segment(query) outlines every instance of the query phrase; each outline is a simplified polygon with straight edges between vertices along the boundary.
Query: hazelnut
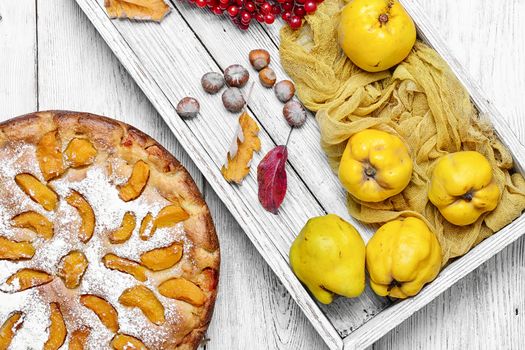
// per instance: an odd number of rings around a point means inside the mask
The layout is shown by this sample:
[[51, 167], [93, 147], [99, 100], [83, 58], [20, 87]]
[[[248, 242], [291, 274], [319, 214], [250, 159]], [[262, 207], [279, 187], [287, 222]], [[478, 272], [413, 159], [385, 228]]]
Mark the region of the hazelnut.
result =
[[228, 111], [235, 113], [240, 112], [243, 108], [246, 103], [242, 93], [239, 89], [234, 87], [230, 87], [223, 92], [222, 96], [222, 100], [225, 107]]
[[176, 110], [178, 115], [183, 118], [191, 118], [196, 117], [200, 110], [200, 105], [198, 101], [194, 98], [190, 97], [183, 97], [185, 98], [181, 99], [177, 105]]
[[289, 80], [283, 80], [274, 85], [274, 91], [276, 96], [281, 102], [285, 103], [292, 99], [295, 93], [295, 87], [293, 83]]
[[304, 108], [300, 102], [292, 100], [285, 104], [283, 110], [283, 114], [286, 120], [290, 126], [295, 127], [300, 127], [305, 123], [306, 119], [306, 112]]
[[223, 75], [219, 73], [215, 72], [210, 72], [205, 74], [204, 74], [201, 79], [201, 83], [203, 88], [207, 93], [211, 94], [215, 94], [220, 91], [220, 90], [224, 85], [225, 83]]
[[269, 52], [263, 49], [258, 49], [250, 51], [249, 56], [249, 60], [254, 69], [258, 71], [268, 66], [270, 62], [270, 56]]
[[231, 87], [236, 87], [240, 88], [246, 85], [248, 81], [249, 77], [249, 72], [242, 66], [238, 64], [234, 64], [226, 68], [224, 72], [224, 77], [227, 84]]
[[276, 75], [272, 68], [266, 67], [259, 72], [259, 77], [261, 84], [265, 87], [269, 88], [273, 87], [276, 81]]

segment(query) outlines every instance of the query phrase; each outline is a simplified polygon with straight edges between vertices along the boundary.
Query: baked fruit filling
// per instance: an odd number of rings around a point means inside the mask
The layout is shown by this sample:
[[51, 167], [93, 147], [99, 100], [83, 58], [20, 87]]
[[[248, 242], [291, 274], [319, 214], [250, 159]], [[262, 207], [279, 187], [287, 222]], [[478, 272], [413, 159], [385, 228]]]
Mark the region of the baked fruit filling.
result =
[[0, 160], [7, 164], [0, 169], [0, 277], [0, 350], [29, 348], [82, 350], [94, 348], [133, 349], [195, 349], [208, 325], [216, 294], [219, 259], [218, 244], [208, 210], [189, 175], [176, 160], [147, 136], [123, 124], [99, 117], [84, 114], [43, 112], [26, 117], [23, 131], [18, 130], [18, 122], [0, 124]]
[[58, 203], [58, 197], [56, 193], [48, 186], [39, 181], [34, 175], [24, 173], [16, 175], [15, 180], [18, 186], [34, 201], [42, 206], [45, 210], [50, 211], [54, 210]]
[[132, 275], [136, 279], [141, 282], [145, 282], [147, 279], [146, 273], [147, 269], [139, 263], [110, 253], [104, 256], [103, 259], [104, 266], [109, 269], [115, 270]]
[[81, 304], [95, 313], [103, 325], [113, 332], [117, 332], [119, 329], [118, 318], [118, 314], [116, 309], [107, 301], [100, 297], [93, 295], [81, 295], [80, 300]]
[[26, 228], [31, 230], [37, 234], [45, 239], [51, 239], [54, 233], [53, 228], [53, 224], [43, 215], [33, 211], [27, 211], [13, 217], [11, 221], [14, 227], [22, 228]]
[[81, 194], [76, 191], [72, 191], [66, 198], [67, 203], [77, 209], [79, 215], [82, 221], [79, 232], [79, 237], [82, 242], [85, 243], [90, 240], [93, 234], [95, 226], [95, 216], [93, 210], [91, 206], [84, 198]]
[[85, 256], [81, 251], [72, 251], [65, 256], [61, 259], [59, 265], [58, 276], [63, 280], [64, 284], [67, 288], [72, 289], [77, 288], [80, 284], [82, 278], [88, 266], [88, 261]]

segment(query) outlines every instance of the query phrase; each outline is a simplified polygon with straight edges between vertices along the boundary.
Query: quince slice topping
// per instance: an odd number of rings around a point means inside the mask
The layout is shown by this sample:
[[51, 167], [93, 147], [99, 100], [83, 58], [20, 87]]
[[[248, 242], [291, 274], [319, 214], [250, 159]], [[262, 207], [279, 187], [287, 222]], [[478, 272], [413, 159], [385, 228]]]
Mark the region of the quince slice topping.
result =
[[80, 240], [84, 243], [88, 242], [91, 238], [93, 234], [95, 226], [95, 216], [93, 210], [91, 206], [85, 199], [81, 194], [75, 191], [71, 191], [66, 200], [68, 204], [76, 208], [80, 216], [82, 221], [79, 236]]
[[24, 268], [19, 270], [9, 277], [6, 281], [7, 288], [5, 288], [5, 291], [10, 292], [18, 292], [49, 283], [53, 280], [53, 277], [49, 274], [43, 271], [28, 268]]
[[30, 242], [20, 242], [12, 241], [4, 237], [0, 237], [0, 260], [23, 260], [32, 258], [35, 253], [35, 249]]
[[49, 221], [46, 217], [36, 212], [32, 211], [28, 211], [17, 215], [12, 218], [12, 226], [19, 228], [24, 228], [29, 229], [46, 240], [52, 238], [54, 234], [53, 223]]
[[108, 302], [104, 299], [100, 297], [93, 295], [81, 295], [80, 300], [81, 304], [93, 311], [97, 316], [105, 327], [106, 327], [111, 331], [115, 333], [119, 330], [118, 318], [118, 314], [115, 308]]
[[109, 238], [110, 242], [114, 244], [118, 244], [126, 242], [131, 236], [136, 226], [136, 220], [135, 215], [131, 212], [126, 212], [122, 220], [120, 227], [116, 230], [110, 233]]
[[134, 164], [132, 172], [126, 184], [122, 185], [118, 187], [119, 191], [119, 196], [123, 201], [127, 202], [138, 198], [144, 189], [146, 185], [150, 175], [150, 170], [148, 164], [141, 160], [139, 160]]
[[16, 333], [22, 326], [24, 321], [24, 314], [18, 311], [10, 314], [6, 320], [0, 328], [0, 350], [6, 350], [9, 348], [10, 344]]
[[139, 231], [139, 235], [142, 240], [148, 240], [153, 234], [153, 227], [152, 223], [153, 221], [153, 217], [152, 215], [149, 211], [143, 219], [142, 219]]
[[65, 169], [62, 155], [60, 142], [58, 138], [57, 131], [52, 131], [43, 135], [43, 136], [37, 145], [36, 154], [42, 174], [45, 180], [48, 181], [57, 177], [64, 173]]
[[103, 262], [106, 268], [113, 270], [115, 270], [132, 275], [136, 279], [144, 283], [147, 279], [146, 273], [147, 269], [140, 264], [134, 261], [126, 259], [110, 253], [103, 257]]
[[154, 224], [155, 228], [159, 228], [170, 227], [175, 225], [180, 222], [187, 220], [189, 218], [189, 214], [178, 204], [173, 204], [167, 206], [160, 210], [160, 211], [155, 219]]
[[146, 252], [141, 255], [141, 263], [149, 269], [155, 271], [159, 271], [167, 269], [175, 265], [182, 258], [183, 250], [183, 245], [179, 243], [174, 243], [171, 245], [166, 247], [158, 248]]
[[119, 298], [119, 301], [122, 305], [130, 307], [138, 307], [151, 322], [157, 325], [162, 325], [165, 321], [164, 308], [153, 292], [145, 286], [139, 285], [126, 289]]
[[85, 347], [89, 336], [91, 331], [88, 327], [84, 327], [74, 331], [71, 336], [71, 338], [69, 342], [69, 350], [84, 350]]
[[168, 298], [181, 300], [191, 304], [195, 306], [202, 306], [206, 300], [206, 296], [202, 290], [195, 284], [183, 278], [172, 278], [161, 283], [158, 288], [160, 294]]
[[50, 318], [51, 322], [49, 328], [49, 335], [48, 339], [44, 345], [43, 350], [58, 350], [62, 346], [65, 341], [67, 335], [67, 331], [65, 323], [61, 312], [59, 306], [59, 304], [54, 302], [50, 304], [51, 312]]
[[58, 275], [63, 281], [67, 288], [72, 289], [77, 288], [80, 284], [82, 278], [88, 266], [88, 262], [85, 256], [81, 251], [77, 251], [70, 252], [60, 260], [59, 266]]
[[112, 348], [116, 350], [148, 350], [148, 348], [138, 339], [134, 337], [128, 335], [122, 334], [118, 334], [113, 337], [111, 344]]
[[64, 153], [68, 164], [71, 168], [76, 168], [92, 164], [97, 154], [97, 151], [93, 145], [89, 140], [85, 139], [77, 138], [73, 138], [68, 145]]
[[23, 173], [15, 176], [15, 181], [20, 188], [34, 201], [42, 206], [45, 210], [50, 211], [55, 209], [58, 203], [58, 196], [52, 189], [41, 182], [35, 177], [32, 175], [27, 173]]

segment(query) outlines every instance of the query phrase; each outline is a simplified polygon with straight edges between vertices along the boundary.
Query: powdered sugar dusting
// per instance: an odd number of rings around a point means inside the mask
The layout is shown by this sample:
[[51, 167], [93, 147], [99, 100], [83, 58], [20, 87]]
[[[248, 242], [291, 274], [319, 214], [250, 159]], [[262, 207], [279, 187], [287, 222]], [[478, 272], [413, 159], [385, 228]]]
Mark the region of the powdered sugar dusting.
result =
[[[182, 222], [171, 228], [159, 228], [147, 242], [140, 239], [138, 232], [142, 219], [150, 212], [154, 217], [162, 208], [170, 203], [159, 194], [155, 188], [147, 186], [141, 196], [134, 201], [124, 202], [118, 197], [117, 185], [125, 182], [131, 169], [118, 158], [105, 158], [101, 154], [97, 159], [97, 163], [84, 169], [70, 169], [63, 177], [50, 182], [50, 186], [60, 197], [59, 205], [54, 212], [47, 212], [20, 190], [14, 181], [15, 175], [25, 172], [30, 173], [43, 181], [35, 155], [35, 146], [11, 143], [0, 150], [2, 161], [0, 168], [0, 235], [10, 239], [32, 241], [37, 251], [31, 260], [16, 262], [0, 261], [0, 320], [0, 324], [14, 311], [24, 312], [23, 324], [18, 330], [9, 350], [41, 349], [48, 336], [49, 317], [50, 313], [49, 303], [55, 301], [59, 303], [68, 329], [68, 337], [63, 347], [65, 350], [73, 331], [88, 326], [91, 330], [87, 345], [88, 349], [106, 349], [114, 334], [106, 328], [92, 311], [80, 305], [79, 296], [83, 294], [93, 294], [103, 297], [117, 309], [119, 317], [120, 332], [137, 337], [152, 349], [173, 336], [173, 331], [180, 319], [177, 303], [160, 295], [157, 290], [158, 283], [168, 276], [179, 276], [182, 272], [181, 264], [157, 274], [148, 271], [148, 280], [143, 284], [154, 292], [165, 308], [166, 323], [160, 327], [152, 324], [139, 309], [123, 307], [117, 300], [124, 290], [140, 283], [130, 275], [105, 268], [101, 258], [110, 252], [129, 259], [139, 260], [142, 252], [180, 242], [184, 247], [184, 256], [188, 255], [193, 243], [187, 238]], [[72, 250], [82, 250], [89, 263], [79, 288], [75, 290], [67, 289], [58, 276], [49, 284], [16, 293], [4, 292], [6, 279], [21, 268], [40, 269], [56, 277], [60, 259]], [[69, 205], [64, 199], [73, 190], [79, 192], [91, 205], [96, 217], [95, 232], [90, 241], [84, 244], [78, 237], [81, 219], [76, 209]], [[11, 227], [11, 217], [28, 210], [33, 210], [45, 216], [54, 223], [54, 237], [48, 240], [38, 237], [30, 230]], [[134, 212], [137, 224], [131, 238], [123, 244], [111, 245], [108, 239], [109, 233], [119, 227], [126, 211]], [[10, 292], [16, 289], [17, 280], [13, 282]]]

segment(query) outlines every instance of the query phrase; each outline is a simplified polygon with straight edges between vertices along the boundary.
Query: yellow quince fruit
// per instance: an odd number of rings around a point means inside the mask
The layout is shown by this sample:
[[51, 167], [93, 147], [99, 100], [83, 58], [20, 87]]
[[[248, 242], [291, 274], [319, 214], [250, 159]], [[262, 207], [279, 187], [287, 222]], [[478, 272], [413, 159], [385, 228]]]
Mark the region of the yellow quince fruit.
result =
[[399, 63], [407, 57], [416, 41], [416, 29], [413, 21], [402, 6], [397, 0], [351, 0], [342, 11], [338, 31], [338, 38], [340, 46], [353, 63], [365, 71], [376, 72], [388, 69]]
[[463, 226], [475, 223], [483, 213], [494, 210], [497, 206], [500, 199], [500, 190], [493, 176], [493, 170], [488, 160], [480, 153], [473, 151], [463, 151], [449, 154], [440, 158], [437, 162], [433, 171], [428, 196], [431, 202], [435, 205], [446, 220], [455, 225]]
[[291, 246], [289, 257], [292, 269], [301, 282], [305, 284], [315, 298], [324, 304], [330, 304], [333, 300], [335, 294], [350, 297], [357, 297], [363, 292], [365, 285], [365, 243], [355, 228], [337, 215], [330, 214], [325, 216], [311, 218], [306, 224]]
[[341, 183], [350, 194], [360, 200], [367, 202], [380, 202], [401, 192], [410, 183], [413, 167], [413, 162], [404, 143], [396, 136], [383, 131], [372, 129], [367, 129], [353, 135], [349, 140], [341, 159], [338, 174]]
[[416, 295], [426, 283], [431, 282], [438, 274], [441, 267], [442, 253], [440, 245], [436, 237], [422, 220], [414, 217], [408, 217], [389, 222], [380, 227], [369, 241], [366, 248], [366, 265], [370, 278], [370, 284], [375, 293], [381, 296], [388, 296], [401, 299]]

